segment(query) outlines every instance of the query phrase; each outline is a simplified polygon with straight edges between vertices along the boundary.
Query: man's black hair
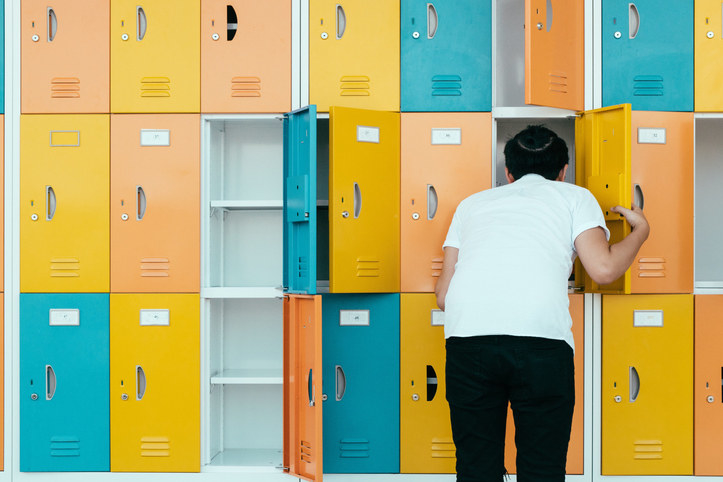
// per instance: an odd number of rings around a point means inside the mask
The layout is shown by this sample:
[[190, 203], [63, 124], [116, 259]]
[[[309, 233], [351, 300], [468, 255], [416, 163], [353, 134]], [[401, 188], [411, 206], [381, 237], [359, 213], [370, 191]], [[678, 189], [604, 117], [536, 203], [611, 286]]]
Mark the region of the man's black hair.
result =
[[540, 125], [529, 125], [506, 143], [504, 151], [506, 167], [516, 181], [525, 175], [531, 173], [539, 174], [549, 180], [556, 180], [563, 167], [570, 162], [566, 143], [551, 130]]

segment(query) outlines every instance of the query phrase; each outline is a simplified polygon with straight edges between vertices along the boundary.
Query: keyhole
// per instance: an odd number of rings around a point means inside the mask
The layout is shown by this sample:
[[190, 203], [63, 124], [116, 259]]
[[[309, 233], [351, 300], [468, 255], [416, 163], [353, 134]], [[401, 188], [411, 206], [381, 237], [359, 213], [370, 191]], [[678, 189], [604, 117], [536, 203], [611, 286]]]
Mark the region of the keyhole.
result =
[[33, 381], [31, 378], [30, 383], [31, 387], [33, 385]]
[[413, 205], [415, 204], [415, 200], [413, 198], [411, 201], [412, 206]]
[[122, 385], [120, 386], [124, 386], [124, 382], [122, 379], [120, 384]]
[[614, 388], [618, 387], [617, 386], [616, 382], [614, 382]]

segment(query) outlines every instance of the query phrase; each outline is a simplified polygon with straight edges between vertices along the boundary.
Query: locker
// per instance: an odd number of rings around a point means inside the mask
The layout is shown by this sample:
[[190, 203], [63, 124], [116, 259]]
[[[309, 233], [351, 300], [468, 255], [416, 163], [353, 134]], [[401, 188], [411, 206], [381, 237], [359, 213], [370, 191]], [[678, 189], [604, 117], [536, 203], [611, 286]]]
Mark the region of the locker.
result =
[[642, 207], [651, 226], [651, 234], [638, 253], [632, 268], [631, 289], [633, 293], [692, 293], [694, 284], [693, 233], [694, 179], [694, 119], [692, 113], [656, 112], [637, 111], [632, 113], [632, 191], [636, 204]]
[[321, 324], [322, 302], [321, 296], [298, 295], [286, 295], [283, 302], [284, 334], [284, 364], [283, 403], [284, 422], [283, 466], [290, 475], [312, 481], [321, 481], [323, 470], [323, 407], [321, 390], [323, 385], [322, 368], [322, 328]]
[[433, 292], [442, 267], [443, 255], [442, 246], [453, 215], [460, 201], [476, 192], [492, 187], [491, 174], [491, 115], [486, 113], [402, 113], [401, 118], [401, 229], [401, 292]]
[[719, 476], [723, 475], [723, 460], [720, 456], [720, 449], [723, 439], [720, 428], [723, 421], [723, 411], [721, 411], [723, 396], [721, 381], [723, 377], [723, 361], [721, 357], [720, 345], [723, 338], [723, 325], [720, 318], [723, 311], [723, 295], [701, 295], [695, 297], [695, 365], [694, 412], [695, 416], [694, 431], [694, 463], [695, 475]]
[[85, 114], [79, 115], [22, 115], [20, 121], [20, 292], [109, 292], [109, 115]]
[[97, 2], [64, 0], [49, 3], [42, 0], [24, 0], [21, 5], [21, 113], [108, 113], [110, 108], [109, 96], [110, 88], [110, 34], [109, 29], [110, 1]]
[[400, 437], [401, 441], [400, 466], [401, 473], [455, 473], [456, 449], [453, 443], [448, 404], [446, 400], [445, 363], [444, 312], [438, 309], [434, 294], [402, 293], [401, 297], [400, 392]]
[[[631, 112], [629, 103], [624, 105], [604, 108], [579, 113], [575, 121], [575, 148], [576, 164], [575, 168], [576, 184], [590, 190], [596, 198], [605, 216], [606, 224], [610, 232], [610, 244], [618, 242], [630, 233], [630, 226], [622, 215], [609, 211], [611, 207], [618, 205], [626, 207], [631, 206]], [[620, 293], [631, 293], [631, 275], [629, 270], [618, 280], [608, 285], [601, 286], [594, 282], [583, 270], [581, 263], [576, 260], [576, 284], [585, 288], [587, 292]]]
[[399, 431], [399, 319], [400, 301], [399, 294], [363, 294], [359, 295], [323, 295], [323, 344], [324, 454], [324, 473], [398, 473], [400, 444]]
[[285, 112], [291, 109], [291, 0], [280, 0], [257, 2], [246, 0], [201, 0], [201, 112]]
[[141, 2], [130, 0], [112, 0], [110, 18], [111, 87], [110, 100], [112, 113], [200, 112], [200, 0], [182, 0], [171, 2], [163, 0], [145, 0]]
[[3, 373], [0, 373], [0, 387], [4, 387], [0, 392], [0, 433], [2, 436], [0, 442], [0, 471], [4, 471], [4, 436], [5, 432], [4, 415], [5, 414], [4, 407], [5, 389], [4, 366], [4, 297], [4, 293], [0, 292], [0, 313], [3, 313], [3, 320], [0, 324], [0, 350], [0, 357], [3, 357], [0, 361], [0, 369]]
[[401, 0], [401, 111], [491, 111], [491, 71], [492, 17], [490, 0], [466, 0], [460, 1], [438, 0], [433, 3], [422, 0]]
[[287, 291], [294, 293], [316, 294], [317, 276], [317, 220], [316, 197], [317, 167], [316, 163], [317, 143], [316, 106], [312, 105], [285, 115], [284, 120], [284, 184], [283, 188], [284, 204], [284, 235], [283, 246], [284, 254], [283, 285]]
[[200, 468], [200, 337], [200, 303], [198, 294], [111, 294], [110, 299], [110, 357], [111, 401], [110, 436], [111, 472], [198, 472]]
[[309, 12], [309, 95], [310, 103], [317, 104], [319, 112], [328, 112], [330, 106], [354, 107], [394, 111], [399, 111], [400, 59], [399, 47], [400, 43], [400, 0], [319, 0], [310, 3]]
[[576, 110], [582, 110], [584, 106], [585, 45], [584, 24], [585, 20], [584, 3], [577, 0], [525, 0], [525, 25], [531, 27], [525, 29], [525, 103]]
[[111, 292], [200, 292], [200, 216], [198, 207], [200, 202], [200, 115], [159, 114], [155, 115], [111, 115], [111, 122]]
[[695, 0], [694, 41], [695, 54], [694, 58], [695, 96], [695, 112], [723, 111], [723, 86], [719, 81], [719, 60], [723, 51], [723, 30], [721, 4], [718, 0]]
[[0, 0], [0, 51], [3, 53], [0, 56], [0, 114], [4, 114], [5, 82], [5, 35], [4, 0]]
[[398, 292], [400, 285], [400, 233], [399, 212], [400, 190], [400, 119], [397, 113], [333, 107], [330, 114], [329, 204], [330, 254], [330, 290], [334, 293], [357, 292]]
[[[694, 16], [693, 1], [670, 1], [663, 4], [656, 0], [608, 0], [602, 5], [602, 95], [603, 106], [631, 102], [633, 110], [676, 111], [692, 111], [694, 106]], [[717, 11], [720, 16], [720, 3]]]
[[20, 385], [20, 472], [102, 471], [109, 470], [109, 299], [109, 294], [21, 294], [19, 335]]
[[[4, 151], [4, 134], [0, 138], [0, 186], [3, 186], [0, 190], [0, 226], [4, 226], [4, 215], [5, 211], [4, 206]], [[0, 272], [4, 273], [4, 229], [2, 229], [0, 233], [0, 244], [3, 248], [0, 254]], [[4, 132], [4, 115], [0, 113], [0, 132]], [[0, 292], [4, 292], [4, 276], [0, 276]], [[2, 461], [2, 457], [0, 455], [0, 462]], [[3, 447], [0, 444], [0, 449]]]
[[[571, 435], [568, 449], [566, 474], [584, 474], [584, 354], [585, 326], [584, 294], [569, 294], [569, 310], [573, 321], [572, 328], [575, 346], [574, 362], [575, 366], [575, 408], [573, 416]], [[514, 439], [515, 435], [512, 411], [508, 410], [507, 428], [505, 444], [505, 467], [509, 473], [516, 473], [516, 449]]]
[[601, 393], [602, 427], [602, 475], [693, 475], [693, 401], [690, 395], [693, 391], [693, 295], [640, 295], [620, 296], [608, 295], [602, 299], [602, 381]]

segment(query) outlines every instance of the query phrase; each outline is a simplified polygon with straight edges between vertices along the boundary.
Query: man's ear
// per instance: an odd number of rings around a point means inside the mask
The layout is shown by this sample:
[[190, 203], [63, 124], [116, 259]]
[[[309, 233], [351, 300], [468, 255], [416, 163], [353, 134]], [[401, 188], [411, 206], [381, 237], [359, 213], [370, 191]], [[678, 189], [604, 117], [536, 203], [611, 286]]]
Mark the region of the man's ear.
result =
[[515, 181], [514, 177], [512, 176], [507, 167], [505, 167], [505, 173], [507, 181], [511, 184], [512, 183]]
[[556, 180], [559, 181], [564, 181], [566, 176], [567, 171], [569, 166], [569, 164], [565, 164], [565, 165], [561, 170]]

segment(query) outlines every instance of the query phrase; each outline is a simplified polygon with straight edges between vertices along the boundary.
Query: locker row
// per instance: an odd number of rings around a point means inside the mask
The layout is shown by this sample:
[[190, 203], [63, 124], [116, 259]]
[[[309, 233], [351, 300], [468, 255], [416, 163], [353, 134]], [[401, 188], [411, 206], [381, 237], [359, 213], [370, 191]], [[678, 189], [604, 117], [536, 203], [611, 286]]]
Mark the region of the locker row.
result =
[[191, 294], [20, 294], [20, 407], [20, 470], [29, 472], [94, 471], [147, 472], [200, 471], [200, 381], [199, 296]]
[[[23, 113], [280, 112], [291, 110], [292, 89], [292, 1], [258, 2], [246, 0], [186, 0], [170, 3], [161, 0], [96, 2], [66, 0], [51, 7], [38, 0], [23, 0], [21, 16], [21, 108]], [[432, 3], [419, 0], [344, 0], [309, 2], [309, 100], [326, 113], [331, 105], [395, 111], [490, 111], [492, 104], [492, 0], [438, 0]], [[602, 31], [602, 106], [631, 103], [636, 110], [671, 111], [723, 111], [723, 90], [717, 85], [717, 59], [723, 50], [720, 9], [714, 0], [665, 1], [639, 0], [634, 3], [612, 0], [603, 4]], [[499, 34], [496, 67], [499, 77], [498, 107], [517, 95], [505, 91], [524, 79], [524, 103], [578, 110], [584, 109], [585, 59], [584, 3], [570, 0], [527, 0], [523, 8], [499, 4], [496, 22], [508, 31]]]

